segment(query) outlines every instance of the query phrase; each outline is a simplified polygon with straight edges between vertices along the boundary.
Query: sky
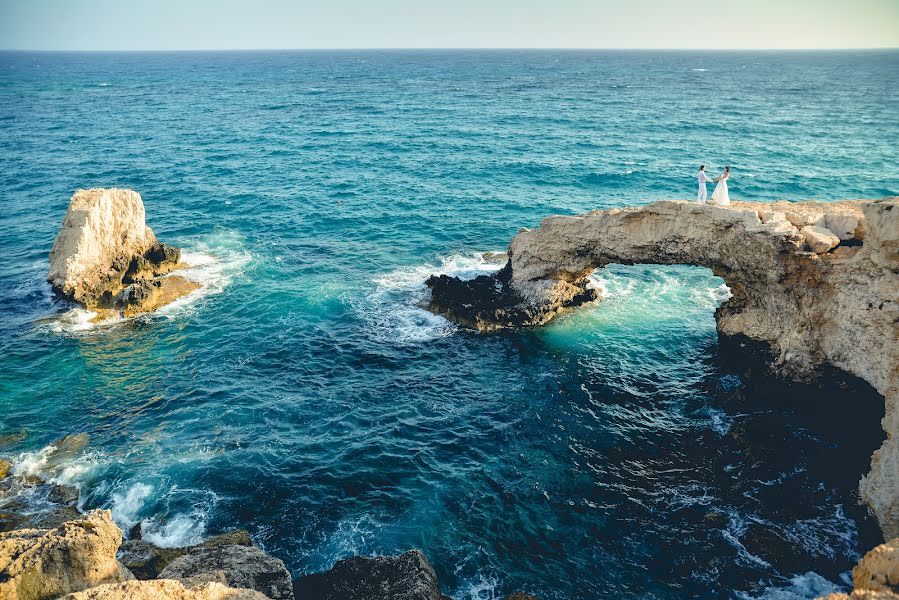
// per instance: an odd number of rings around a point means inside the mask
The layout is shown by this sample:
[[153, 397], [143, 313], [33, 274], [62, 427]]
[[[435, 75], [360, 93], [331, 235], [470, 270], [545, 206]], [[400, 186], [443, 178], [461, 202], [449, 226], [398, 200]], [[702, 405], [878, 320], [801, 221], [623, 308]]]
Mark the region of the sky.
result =
[[706, 49], [899, 48], [899, 0], [744, 0], [736, 2], [689, 0], [207, 0], [0, 0], [0, 49], [45, 50], [166, 50], [372, 48], [685, 48]]

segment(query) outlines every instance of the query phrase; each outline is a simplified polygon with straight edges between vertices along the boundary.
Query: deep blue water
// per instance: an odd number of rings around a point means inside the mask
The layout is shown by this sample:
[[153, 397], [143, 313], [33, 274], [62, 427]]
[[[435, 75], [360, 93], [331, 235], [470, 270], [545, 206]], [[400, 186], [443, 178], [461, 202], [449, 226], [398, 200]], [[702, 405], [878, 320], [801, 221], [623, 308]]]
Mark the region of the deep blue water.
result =
[[[503, 249], [520, 226], [535, 226], [542, 216], [693, 196], [697, 164], [732, 165], [731, 196], [746, 200], [863, 198], [899, 194], [899, 52], [807, 53], [347, 51], [343, 52], [0, 54], [0, 433], [28, 434], [0, 451], [26, 469], [81, 486], [83, 507], [109, 507], [123, 528], [142, 521], [145, 537], [172, 546], [239, 525], [298, 574], [325, 569], [342, 556], [424, 549], [448, 592], [458, 598], [491, 598], [520, 589], [548, 598], [806, 597], [845, 585], [845, 572], [879, 535], [857, 498], [856, 484], [880, 438], [878, 400], [865, 391], [781, 386], [747, 372], [744, 360], [721, 357], [712, 313], [728, 292], [707, 270], [685, 267], [612, 267], [597, 275], [609, 298], [536, 331], [493, 336], [467, 334], [418, 308], [430, 273], [472, 274], [493, 268], [478, 253]], [[183, 247], [202, 292], [152, 317], [97, 328], [49, 294], [46, 259], [74, 188], [115, 186], [139, 190], [158, 238]], [[88, 432], [90, 446], [58, 471], [41, 464], [42, 449], [61, 435]]]

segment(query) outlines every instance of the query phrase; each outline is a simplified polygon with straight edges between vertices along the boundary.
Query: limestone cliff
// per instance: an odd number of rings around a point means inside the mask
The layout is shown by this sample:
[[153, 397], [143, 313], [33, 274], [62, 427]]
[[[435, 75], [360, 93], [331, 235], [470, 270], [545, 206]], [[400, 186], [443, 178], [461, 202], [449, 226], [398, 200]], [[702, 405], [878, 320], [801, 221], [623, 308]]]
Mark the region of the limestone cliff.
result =
[[133, 576], [116, 561], [116, 552], [121, 541], [121, 531], [112, 523], [110, 511], [97, 510], [53, 529], [22, 529], [0, 534], [0, 598], [7, 600], [40, 600], [86, 589], [97, 585], [132, 580]]
[[683, 264], [705, 266], [724, 279], [733, 294], [716, 312], [717, 329], [721, 334], [740, 335], [768, 343], [776, 356], [776, 368], [784, 374], [801, 377], [812, 373], [817, 366], [827, 362], [866, 380], [886, 399], [883, 426], [888, 438], [872, 458], [871, 472], [859, 484], [863, 498], [875, 514], [887, 539], [899, 535], [899, 284], [899, 200], [894, 198], [881, 201], [738, 203], [723, 207], [678, 201], [660, 201], [646, 206], [595, 211], [578, 216], [546, 217], [537, 229], [520, 231], [509, 245], [509, 262], [499, 273], [466, 282], [444, 276], [427, 280], [432, 290], [431, 310], [482, 331], [546, 323], [560, 311], [597, 298], [597, 292], [590, 287], [588, 275], [610, 263]]
[[138, 192], [121, 189], [91, 189], [76, 191], [72, 197], [60, 231], [50, 253], [49, 281], [57, 293], [88, 308], [121, 311], [126, 316], [155, 309], [197, 288], [196, 284], [180, 277], [158, 278], [179, 267], [180, 250], [158, 242], [151, 229], [146, 225], [144, 205]]

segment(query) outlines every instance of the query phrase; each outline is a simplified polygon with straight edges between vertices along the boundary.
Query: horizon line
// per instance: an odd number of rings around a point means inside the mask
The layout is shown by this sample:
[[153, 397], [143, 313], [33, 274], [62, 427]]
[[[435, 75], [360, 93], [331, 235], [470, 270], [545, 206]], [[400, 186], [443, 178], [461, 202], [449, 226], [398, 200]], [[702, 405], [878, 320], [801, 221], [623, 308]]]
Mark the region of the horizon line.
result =
[[768, 52], [874, 51], [899, 50], [899, 46], [841, 47], [803, 47], [799, 48], [781, 47], [756, 48], [752, 47], [693, 48], [681, 47], [515, 47], [511, 46], [481, 47], [452, 47], [448, 46], [426, 47], [388, 47], [324, 47], [270, 48], [223, 48], [119, 49], [49, 49], [27, 48], [0, 48], [0, 52], [44, 52], [73, 53], [77, 52], [92, 53], [110, 52], [133, 53], [196, 52], [295, 52], [318, 51], [484, 51], [488, 50], [499, 51], [505, 50], [512, 51], [653, 51], [714, 52], [718, 51], [747, 52], [755, 51]]

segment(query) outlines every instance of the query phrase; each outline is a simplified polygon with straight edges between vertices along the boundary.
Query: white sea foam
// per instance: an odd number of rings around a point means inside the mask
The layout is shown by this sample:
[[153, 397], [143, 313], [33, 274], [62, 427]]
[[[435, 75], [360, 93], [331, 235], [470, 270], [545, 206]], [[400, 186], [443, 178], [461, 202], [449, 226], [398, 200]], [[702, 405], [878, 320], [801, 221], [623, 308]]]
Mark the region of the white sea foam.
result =
[[141, 533], [142, 538], [159, 547], [167, 548], [194, 545], [203, 541], [206, 529], [205, 515], [192, 514], [190, 515], [178, 514], [162, 523], [154, 518], [142, 522]]
[[456, 254], [441, 258], [438, 264], [430, 263], [418, 266], [398, 269], [374, 279], [375, 289], [368, 297], [350, 301], [368, 326], [371, 333], [380, 341], [401, 345], [421, 343], [451, 334], [457, 328], [452, 323], [431, 313], [422, 307], [430, 293], [424, 282], [429, 276], [443, 274], [468, 279], [498, 271], [505, 263], [505, 255], [501, 253]]
[[789, 585], [765, 588], [760, 594], [752, 595], [745, 592], [736, 592], [735, 597], [745, 600], [805, 600], [820, 597], [835, 592], [846, 591], [846, 585], [842, 586], [830, 581], [814, 572], [809, 572], [791, 577]]
[[469, 581], [464, 583], [460, 588], [459, 594], [455, 596], [461, 600], [494, 600], [499, 598], [496, 589], [499, 582], [494, 578], [481, 575], [476, 581]]
[[112, 513], [114, 521], [126, 532], [130, 530], [140, 520], [139, 516], [144, 507], [146, 500], [152, 495], [154, 488], [148, 484], [140, 483], [136, 483], [123, 492], [113, 494], [110, 509]]

